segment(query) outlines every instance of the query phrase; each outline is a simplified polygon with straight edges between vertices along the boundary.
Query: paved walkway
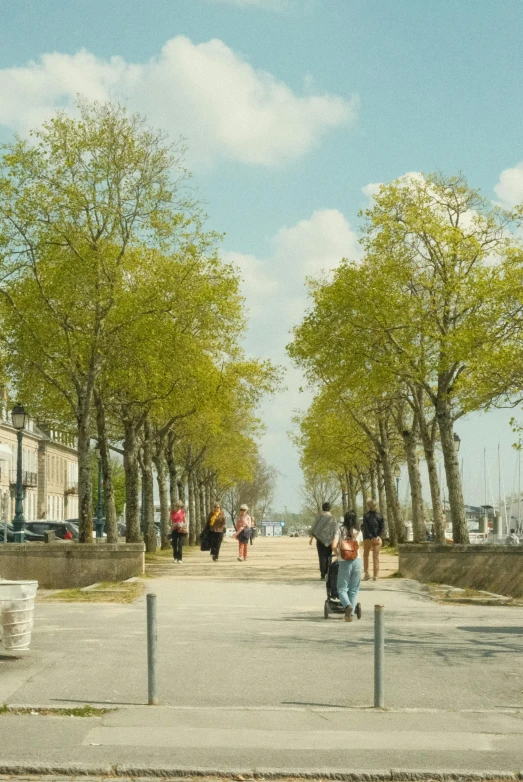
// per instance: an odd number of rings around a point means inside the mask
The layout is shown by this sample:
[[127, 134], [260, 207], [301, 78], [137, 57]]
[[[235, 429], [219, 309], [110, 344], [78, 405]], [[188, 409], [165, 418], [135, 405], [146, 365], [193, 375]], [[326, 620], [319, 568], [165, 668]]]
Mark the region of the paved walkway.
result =
[[[226, 541], [218, 564], [200, 552], [190, 554], [182, 566], [164, 558], [150, 566], [155, 575], [146, 585], [157, 594], [159, 618], [159, 707], [146, 707], [145, 599], [130, 605], [92, 605], [39, 603], [32, 652], [21, 660], [0, 659], [0, 703], [58, 706], [85, 704], [126, 707], [94, 719], [7, 715], [0, 717], [3, 762], [44, 762], [55, 768], [66, 763], [133, 766], [142, 771], [152, 766], [174, 769], [318, 771], [421, 769], [519, 770], [523, 768], [523, 670], [523, 608], [441, 605], [432, 601], [425, 588], [415, 582], [390, 578], [362, 584], [363, 619], [347, 625], [339, 615], [323, 620], [325, 587], [318, 577], [316, 555], [306, 539], [257, 540], [246, 563], [237, 562], [235, 542]], [[373, 712], [373, 604], [386, 605], [386, 712]], [[388, 558], [384, 574], [398, 568], [394, 558]]]

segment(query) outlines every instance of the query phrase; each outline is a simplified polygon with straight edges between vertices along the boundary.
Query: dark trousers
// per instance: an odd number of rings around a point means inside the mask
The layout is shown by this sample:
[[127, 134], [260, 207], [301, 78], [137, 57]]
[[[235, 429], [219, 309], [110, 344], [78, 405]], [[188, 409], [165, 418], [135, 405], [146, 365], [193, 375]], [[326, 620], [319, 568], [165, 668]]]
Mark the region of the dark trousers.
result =
[[182, 547], [183, 543], [184, 535], [173, 531], [172, 533], [171, 540], [173, 551], [173, 559], [181, 561], [182, 559]]
[[332, 558], [332, 549], [330, 545], [326, 547], [319, 539], [316, 542], [319, 560], [320, 574], [321, 578], [324, 578], [327, 574]]
[[224, 533], [216, 532], [212, 531], [209, 533], [210, 541], [210, 552], [213, 559], [217, 560], [219, 556], [220, 549], [223, 539]]

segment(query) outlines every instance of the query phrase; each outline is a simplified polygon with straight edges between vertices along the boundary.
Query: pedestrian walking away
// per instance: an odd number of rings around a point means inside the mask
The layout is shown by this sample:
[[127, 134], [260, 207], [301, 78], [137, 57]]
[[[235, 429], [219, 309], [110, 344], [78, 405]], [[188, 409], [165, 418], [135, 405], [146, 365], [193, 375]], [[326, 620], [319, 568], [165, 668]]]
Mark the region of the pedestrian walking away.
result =
[[207, 524], [209, 528], [210, 544], [210, 553], [213, 561], [218, 561], [220, 550], [224, 535], [226, 526], [226, 519], [219, 503], [215, 503], [212, 511], [208, 514]]
[[384, 519], [377, 510], [376, 503], [372, 498], [367, 501], [367, 512], [364, 514], [362, 527], [364, 552], [363, 555], [364, 580], [370, 580], [369, 565], [370, 554], [372, 553], [373, 567], [373, 580], [376, 581], [379, 574], [379, 557], [382, 544], [382, 537], [384, 526]]
[[235, 536], [239, 544], [239, 548], [238, 561], [244, 561], [247, 559], [248, 547], [252, 534], [253, 526], [253, 520], [249, 514], [247, 505], [244, 504], [240, 506], [240, 514], [236, 522], [235, 529]]
[[320, 572], [320, 578], [323, 579], [326, 577], [332, 557], [332, 543], [336, 534], [337, 525], [333, 516], [330, 512], [331, 506], [329, 502], [325, 502], [322, 506], [322, 513], [318, 515], [311, 528], [309, 544], [311, 545], [315, 538], [318, 553]]
[[361, 618], [361, 607], [357, 600], [361, 580], [362, 566], [359, 547], [358, 536], [359, 531], [356, 519], [356, 514], [345, 513], [344, 521], [338, 530], [332, 543], [333, 554], [338, 560], [337, 590], [339, 599], [345, 611], [345, 621], [352, 622], [354, 613]]
[[175, 506], [174, 510], [171, 511], [171, 540], [173, 551], [173, 557], [176, 563], [182, 563], [182, 548], [185, 537], [187, 534], [187, 528], [186, 524], [184, 502], [178, 501]]
[[510, 529], [510, 533], [505, 540], [505, 545], [519, 545], [520, 541], [517, 535], [516, 534], [515, 528]]

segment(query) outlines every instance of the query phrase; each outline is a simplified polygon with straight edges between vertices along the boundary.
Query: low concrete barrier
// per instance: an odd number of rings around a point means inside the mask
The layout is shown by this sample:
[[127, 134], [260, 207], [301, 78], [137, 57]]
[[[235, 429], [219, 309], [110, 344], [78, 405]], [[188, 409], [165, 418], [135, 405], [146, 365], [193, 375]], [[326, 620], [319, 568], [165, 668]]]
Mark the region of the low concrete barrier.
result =
[[514, 597], [523, 597], [523, 546], [487, 545], [463, 545], [457, 544], [439, 545], [429, 544], [404, 544], [399, 546], [399, 571], [402, 576], [425, 582], [441, 583], [459, 587], [486, 591]]
[[81, 587], [97, 582], [120, 581], [144, 573], [145, 560], [143, 543], [126, 543], [94, 545], [61, 542], [59, 543], [27, 543], [21, 544], [11, 543], [0, 545], [0, 578], [14, 580], [37, 580], [41, 588], [62, 589]]

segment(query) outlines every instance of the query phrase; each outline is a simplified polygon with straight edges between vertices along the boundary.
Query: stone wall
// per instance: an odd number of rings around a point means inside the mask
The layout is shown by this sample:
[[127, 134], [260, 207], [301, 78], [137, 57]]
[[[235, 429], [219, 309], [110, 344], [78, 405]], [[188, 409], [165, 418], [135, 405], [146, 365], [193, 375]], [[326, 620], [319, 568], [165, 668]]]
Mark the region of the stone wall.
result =
[[41, 588], [60, 589], [82, 587], [99, 582], [117, 582], [144, 573], [144, 544], [108, 544], [104, 543], [88, 545], [65, 542], [47, 544], [43, 543], [5, 544], [0, 546], [0, 578], [12, 580], [37, 580]]
[[442, 583], [464, 588], [476, 589], [514, 597], [523, 597], [523, 546], [487, 545], [489, 544], [467, 545], [404, 544], [399, 546], [399, 571], [402, 576], [425, 582]]

